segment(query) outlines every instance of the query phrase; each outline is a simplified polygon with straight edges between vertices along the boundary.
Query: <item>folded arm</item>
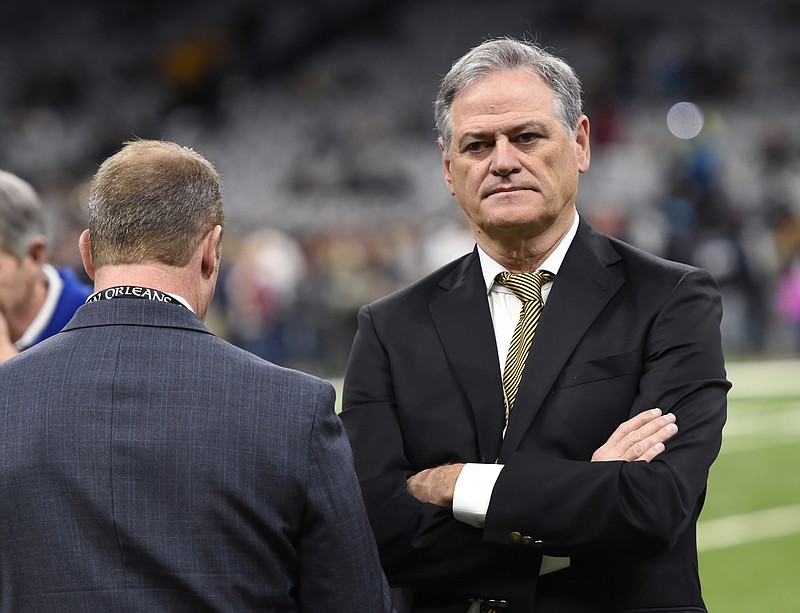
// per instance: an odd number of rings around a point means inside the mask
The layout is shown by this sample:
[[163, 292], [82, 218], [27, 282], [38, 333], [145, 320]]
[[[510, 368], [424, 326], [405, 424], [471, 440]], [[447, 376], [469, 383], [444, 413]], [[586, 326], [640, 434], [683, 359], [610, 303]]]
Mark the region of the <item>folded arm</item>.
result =
[[[721, 308], [719, 292], [711, 274], [701, 271], [687, 272], [672, 290], [650, 324], [643, 348], [644, 363], [632, 409], [656, 402], [674, 414], [681, 429], [650, 462], [582, 462], [540, 454], [515, 453], [508, 457], [494, 488], [483, 532], [489, 542], [508, 543], [510, 532], [517, 531], [541, 543], [543, 551], [550, 555], [601, 555], [609, 550], [624, 551], [632, 555], [650, 556], [671, 547], [698, 515], [710, 467], [718, 453], [726, 414], [726, 395], [730, 385], [725, 377], [719, 327]], [[594, 393], [590, 383], [582, 393], [588, 397]]]
[[[640, 413], [619, 426], [604, 445], [595, 451], [592, 457], [592, 462], [612, 461], [639, 461], [650, 462], [665, 449], [664, 443], [678, 432], [674, 414], [663, 415], [660, 409], [656, 408]], [[445, 465], [424, 470], [410, 477], [407, 482], [409, 493], [420, 501], [443, 507], [452, 508], [456, 483], [464, 467], [464, 463]]]

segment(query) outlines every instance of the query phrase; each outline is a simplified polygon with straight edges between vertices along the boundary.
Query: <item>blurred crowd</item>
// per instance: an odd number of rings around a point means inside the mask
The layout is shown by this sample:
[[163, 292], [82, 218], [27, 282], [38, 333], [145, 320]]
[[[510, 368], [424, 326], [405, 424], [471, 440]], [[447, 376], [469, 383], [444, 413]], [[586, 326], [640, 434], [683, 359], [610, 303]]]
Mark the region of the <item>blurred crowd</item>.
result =
[[[730, 356], [800, 353], [800, 76], [800, 7], [785, 0], [646, 3], [636, 1], [510, 0], [497, 7], [478, 0], [391, 1], [203, 2], [78, 0], [58, 12], [42, 0], [0, 6], [0, 167], [33, 182], [50, 208], [55, 263], [79, 268], [76, 241], [84, 221], [84, 190], [99, 161], [132, 137], [165, 138], [196, 148], [216, 164], [225, 179], [227, 220], [223, 271], [209, 324], [217, 333], [266, 358], [328, 376], [342, 373], [353, 335], [357, 307], [398, 288], [472, 248], [472, 240], [442, 182], [431, 105], [439, 79], [453, 59], [488, 36], [528, 36], [564, 56], [581, 74], [592, 131], [592, 167], [582, 180], [578, 209], [597, 228], [661, 255], [710, 269], [724, 290], [724, 346]], [[702, 129], [694, 138], [678, 138], [667, 128], [667, 111], [678, 101], [692, 101], [702, 112]]]

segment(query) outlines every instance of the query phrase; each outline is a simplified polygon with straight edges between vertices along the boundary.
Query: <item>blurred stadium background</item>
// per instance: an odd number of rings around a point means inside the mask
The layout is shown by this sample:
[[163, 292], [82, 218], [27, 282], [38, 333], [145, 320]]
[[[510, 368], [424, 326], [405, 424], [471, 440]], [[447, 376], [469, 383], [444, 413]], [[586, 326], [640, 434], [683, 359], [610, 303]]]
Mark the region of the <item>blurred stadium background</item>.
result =
[[432, 119], [432, 102], [439, 79], [462, 53], [488, 36], [528, 36], [572, 62], [583, 80], [593, 139], [592, 167], [582, 180], [578, 209], [597, 227], [657, 254], [711, 269], [724, 290], [723, 336], [734, 385], [724, 451], [714, 469], [700, 537], [704, 584], [712, 612], [798, 611], [800, 591], [795, 578], [800, 548], [800, 491], [797, 483], [800, 431], [800, 302], [800, 3], [788, 0], [674, 0], [669, 2], [550, 0], [336, 0], [257, 1], [135, 0], [10, 1], [0, 3], [0, 166], [33, 182], [50, 208], [54, 261], [81, 270], [75, 244], [84, 223], [84, 190], [99, 162], [131, 137], [171, 139], [201, 151], [219, 167], [226, 184], [227, 225], [223, 275], [209, 324], [222, 336], [266, 358], [337, 380], [342, 374], [360, 305], [406, 284], [472, 247], [457, 206], [443, 187]]

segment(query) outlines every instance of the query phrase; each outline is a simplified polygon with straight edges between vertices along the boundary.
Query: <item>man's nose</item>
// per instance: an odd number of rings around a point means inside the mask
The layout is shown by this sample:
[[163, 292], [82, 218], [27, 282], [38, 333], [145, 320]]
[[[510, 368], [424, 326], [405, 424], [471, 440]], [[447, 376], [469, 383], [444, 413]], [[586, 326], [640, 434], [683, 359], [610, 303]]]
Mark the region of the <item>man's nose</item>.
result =
[[519, 171], [521, 167], [517, 149], [508, 140], [503, 138], [496, 141], [492, 151], [490, 170], [494, 174], [498, 176], [505, 176]]

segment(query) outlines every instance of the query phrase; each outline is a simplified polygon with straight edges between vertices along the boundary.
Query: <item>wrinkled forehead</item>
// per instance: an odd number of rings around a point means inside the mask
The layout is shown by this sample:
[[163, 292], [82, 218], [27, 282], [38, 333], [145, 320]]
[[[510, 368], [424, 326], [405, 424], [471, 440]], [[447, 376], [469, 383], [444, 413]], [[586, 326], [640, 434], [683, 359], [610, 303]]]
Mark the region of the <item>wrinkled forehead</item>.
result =
[[451, 105], [450, 113], [455, 128], [467, 121], [471, 123], [482, 118], [493, 120], [502, 116], [539, 118], [543, 119], [554, 116], [554, 93], [548, 84], [538, 75], [528, 70], [518, 70], [493, 72], [468, 85], [455, 96]]

